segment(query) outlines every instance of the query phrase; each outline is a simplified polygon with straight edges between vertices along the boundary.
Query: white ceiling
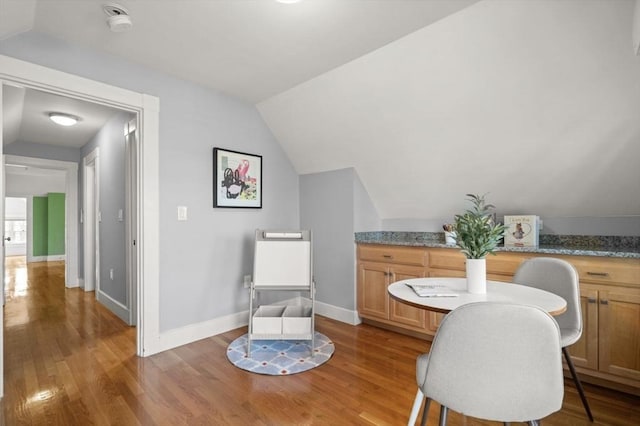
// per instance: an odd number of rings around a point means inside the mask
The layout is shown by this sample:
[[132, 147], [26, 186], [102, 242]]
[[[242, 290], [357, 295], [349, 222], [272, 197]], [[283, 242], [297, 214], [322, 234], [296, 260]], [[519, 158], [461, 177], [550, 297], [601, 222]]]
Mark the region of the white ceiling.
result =
[[0, 40], [16, 33], [33, 30], [130, 60], [256, 103], [361, 56], [476, 2], [476, 0], [304, 0], [295, 4], [284, 4], [271, 0], [124, 0], [116, 2], [129, 11], [134, 27], [126, 33], [112, 33], [108, 28], [102, 6], [106, 0], [0, 0]]
[[[80, 148], [90, 141], [93, 137], [118, 110], [113, 108], [31, 89], [27, 90], [9, 85], [3, 85], [3, 145], [6, 146], [20, 141], [33, 143], [53, 145], [71, 148]], [[60, 126], [52, 122], [48, 115], [52, 112], [60, 112], [76, 116], [80, 119], [76, 125], [69, 127]]]
[[271, 0], [166, 1], [124, 0], [120, 3], [128, 9], [135, 25], [129, 33], [115, 34], [108, 30], [100, 0], [0, 0], [0, 40], [29, 29], [142, 64], [255, 103], [267, 124], [300, 174], [354, 167], [382, 218], [448, 218], [465, 207], [464, 193], [486, 193], [502, 214], [537, 214], [546, 217], [640, 216], [640, 198], [637, 189], [640, 179], [640, 57], [633, 54], [631, 36], [634, 0], [485, 0], [481, 1], [391, 0], [306, 0], [294, 5], [283, 5]]
[[301, 175], [354, 166], [382, 218], [406, 218], [447, 219], [466, 208], [465, 193], [488, 194], [489, 201], [497, 206], [499, 214], [536, 214], [546, 217], [595, 217], [640, 215], [640, 166], [640, 59], [632, 49], [632, 21], [634, 0], [579, 0], [571, 1], [515, 0], [505, 1], [485, 0], [362, 57], [258, 104], [259, 111]]
[[[272, 0], [164, 0], [125, 0], [116, 2], [129, 12], [134, 26], [129, 32], [116, 34], [109, 30], [102, 6], [110, 2], [99, 0], [0, 0], [0, 40], [27, 31], [36, 31], [77, 44], [121, 57], [244, 99], [254, 103], [283, 91], [362, 55], [459, 10], [479, 0], [305, 0], [297, 4], [285, 5]], [[74, 147], [83, 146], [102, 126], [116, 110], [34, 91], [8, 87], [5, 94], [4, 145], [19, 141]], [[82, 117], [82, 121], [72, 128], [55, 127], [45, 117], [49, 111], [67, 112]]]

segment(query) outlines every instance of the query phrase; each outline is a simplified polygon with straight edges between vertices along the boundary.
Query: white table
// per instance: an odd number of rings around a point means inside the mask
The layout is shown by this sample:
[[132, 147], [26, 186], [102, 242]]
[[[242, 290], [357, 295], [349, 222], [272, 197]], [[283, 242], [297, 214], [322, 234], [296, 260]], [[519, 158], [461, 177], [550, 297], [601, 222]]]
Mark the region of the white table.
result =
[[[466, 278], [419, 278], [394, 282], [387, 288], [391, 297], [401, 302], [420, 308], [443, 313], [447, 313], [460, 306], [471, 303], [487, 301], [500, 302], [506, 302], [538, 306], [552, 315], [558, 315], [566, 311], [566, 302], [562, 297], [546, 291], [518, 284], [493, 281], [487, 281], [487, 292], [483, 294], [471, 294], [466, 291]], [[457, 293], [457, 297], [420, 297], [409, 287], [404, 283], [435, 285], [443, 285]]]

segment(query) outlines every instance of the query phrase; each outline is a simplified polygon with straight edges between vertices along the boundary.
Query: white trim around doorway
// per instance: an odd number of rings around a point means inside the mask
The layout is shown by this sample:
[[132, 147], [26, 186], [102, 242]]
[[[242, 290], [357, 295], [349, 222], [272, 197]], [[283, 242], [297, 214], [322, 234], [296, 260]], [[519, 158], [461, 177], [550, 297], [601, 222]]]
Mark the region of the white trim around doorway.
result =
[[[138, 175], [137, 184], [137, 218], [139, 226], [136, 233], [137, 249], [135, 255], [139, 267], [137, 271], [138, 289], [137, 355], [148, 356], [160, 351], [159, 333], [159, 98], [132, 91], [16, 59], [0, 54], [0, 83], [32, 88], [56, 94], [110, 106], [132, 112], [137, 114], [139, 133], [137, 156]], [[2, 367], [0, 369], [0, 384], [3, 380]], [[4, 350], [0, 340], [0, 358]], [[77, 205], [74, 209], [77, 216]], [[0, 388], [0, 397], [3, 392]]]

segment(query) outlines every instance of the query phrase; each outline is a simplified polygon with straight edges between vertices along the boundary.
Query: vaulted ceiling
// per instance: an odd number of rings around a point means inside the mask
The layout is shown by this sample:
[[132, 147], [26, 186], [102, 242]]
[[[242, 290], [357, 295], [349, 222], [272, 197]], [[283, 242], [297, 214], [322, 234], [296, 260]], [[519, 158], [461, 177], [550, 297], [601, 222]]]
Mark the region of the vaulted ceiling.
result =
[[300, 174], [354, 167], [383, 218], [447, 218], [464, 208], [464, 193], [489, 193], [489, 199], [505, 214], [527, 213], [558, 217], [640, 215], [640, 198], [636, 189], [640, 181], [640, 58], [631, 51], [631, 32], [634, 0], [586, 0], [564, 1], [530, 0], [435, 1], [395, 0], [307, 0], [288, 6], [268, 0], [169, 1], [121, 0], [133, 19], [133, 29], [119, 35], [108, 31], [101, 1], [27, 0], [0, 0], [0, 40], [24, 31], [35, 31], [140, 63], [254, 103]]

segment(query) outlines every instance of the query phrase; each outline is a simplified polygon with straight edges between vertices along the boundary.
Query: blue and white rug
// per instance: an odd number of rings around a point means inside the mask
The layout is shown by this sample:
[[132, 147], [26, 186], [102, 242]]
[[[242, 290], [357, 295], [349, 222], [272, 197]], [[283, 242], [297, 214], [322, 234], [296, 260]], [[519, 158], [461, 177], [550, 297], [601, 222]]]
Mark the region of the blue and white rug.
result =
[[334, 352], [334, 344], [323, 333], [315, 332], [315, 340], [314, 357], [311, 356], [310, 341], [298, 340], [252, 340], [251, 358], [247, 357], [247, 334], [235, 339], [229, 346], [227, 350], [227, 357], [232, 364], [241, 369], [255, 373], [269, 375], [289, 375], [309, 370], [318, 366], [328, 361]]

